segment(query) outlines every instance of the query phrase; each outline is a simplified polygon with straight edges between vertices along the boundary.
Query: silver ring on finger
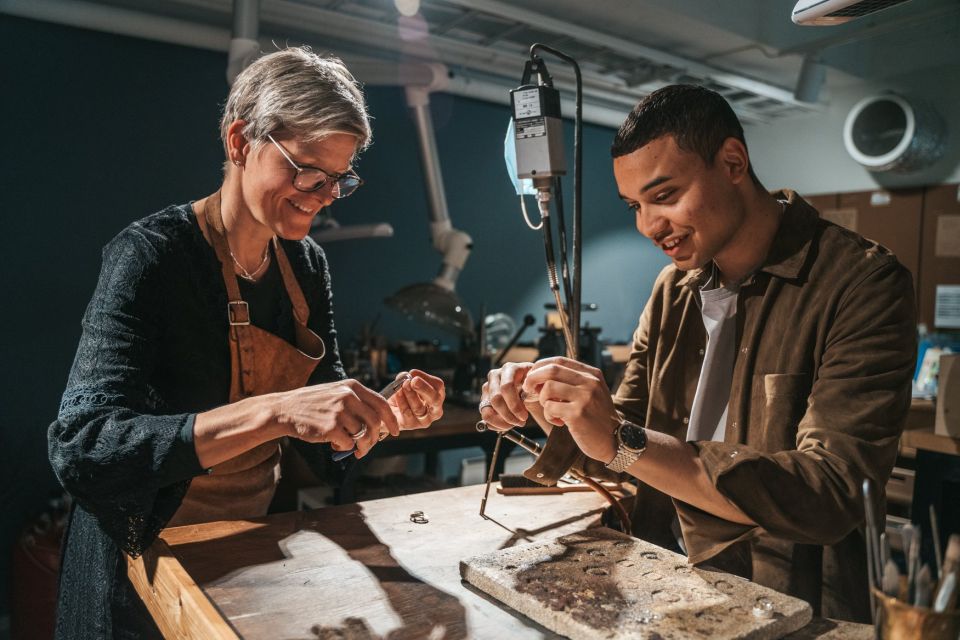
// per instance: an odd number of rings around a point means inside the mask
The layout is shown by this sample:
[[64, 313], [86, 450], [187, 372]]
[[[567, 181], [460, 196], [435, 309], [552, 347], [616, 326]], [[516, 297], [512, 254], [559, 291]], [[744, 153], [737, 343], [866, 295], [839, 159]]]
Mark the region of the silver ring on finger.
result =
[[480, 403], [477, 410], [482, 411], [484, 408], [491, 407], [492, 403], [489, 399], [481, 402]]
[[355, 441], [357, 441], [365, 436], [367, 432], [367, 427], [364, 423], [358, 432], [354, 434], [350, 434], [350, 437]]

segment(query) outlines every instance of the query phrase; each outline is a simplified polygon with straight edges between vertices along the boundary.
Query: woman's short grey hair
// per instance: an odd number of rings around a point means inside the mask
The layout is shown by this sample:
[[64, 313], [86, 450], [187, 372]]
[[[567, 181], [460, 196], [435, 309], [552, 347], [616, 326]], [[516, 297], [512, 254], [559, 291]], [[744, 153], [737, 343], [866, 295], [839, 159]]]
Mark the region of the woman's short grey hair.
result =
[[260, 57], [238, 75], [228, 96], [220, 126], [221, 137], [226, 148], [228, 127], [237, 119], [247, 122], [242, 131], [247, 140], [257, 147], [265, 141], [267, 134], [280, 130], [286, 131], [306, 142], [316, 142], [336, 133], [356, 136], [358, 153], [370, 144], [372, 135], [366, 104], [359, 83], [337, 57], [318, 56], [307, 47], [292, 47]]

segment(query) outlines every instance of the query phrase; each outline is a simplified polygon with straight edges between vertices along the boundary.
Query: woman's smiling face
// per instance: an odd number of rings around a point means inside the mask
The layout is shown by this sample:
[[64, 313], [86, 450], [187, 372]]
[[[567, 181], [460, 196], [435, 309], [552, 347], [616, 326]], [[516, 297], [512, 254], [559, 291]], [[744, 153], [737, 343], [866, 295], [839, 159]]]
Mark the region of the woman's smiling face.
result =
[[[296, 170], [284, 156], [279, 148], [268, 140], [263, 145], [245, 145], [241, 181], [243, 199], [254, 219], [281, 238], [289, 240], [300, 240], [308, 234], [314, 217], [334, 200], [333, 193], [335, 182], [330, 180], [316, 191], [304, 192], [294, 187], [293, 182]], [[330, 174], [340, 174], [349, 170], [357, 149], [357, 139], [354, 135], [336, 133], [315, 142], [303, 142], [283, 132], [271, 134], [298, 165], [319, 168]]]

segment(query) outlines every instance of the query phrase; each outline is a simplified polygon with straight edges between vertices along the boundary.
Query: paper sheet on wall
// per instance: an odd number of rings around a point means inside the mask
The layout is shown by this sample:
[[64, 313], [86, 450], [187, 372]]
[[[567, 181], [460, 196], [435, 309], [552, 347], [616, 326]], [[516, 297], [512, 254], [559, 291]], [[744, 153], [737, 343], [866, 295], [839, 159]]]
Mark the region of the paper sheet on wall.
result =
[[935, 257], [960, 257], [960, 215], [940, 215], [937, 219], [935, 250]]
[[938, 328], [955, 329], [960, 328], [960, 285], [937, 285], [936, 289], [935, 310], [934, 326]]

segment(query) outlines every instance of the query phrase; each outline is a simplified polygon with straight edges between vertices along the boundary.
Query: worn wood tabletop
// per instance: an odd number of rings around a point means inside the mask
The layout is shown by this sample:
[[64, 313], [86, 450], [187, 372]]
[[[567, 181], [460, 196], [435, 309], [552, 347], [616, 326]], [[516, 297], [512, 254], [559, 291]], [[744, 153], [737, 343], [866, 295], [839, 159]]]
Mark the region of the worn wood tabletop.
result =
[[[167, 529], [143, 557], [128, 562], [131, 579], [167, 637], [255, 638], [533, 638], [554, 637], [552, 633], [460, 582], [460, 559], [525, 542], [553, 538], [597, 523], [605, 502], [593, 492], [532, 496], [503, 496], [491, 492], [485, 521], [477, 514], [484, 486], [473, 486], [273, 516], [250, 521], [218, 522]], [[428, 522], [420, 524], [410, 521], [414, 511], [422, 511]]]
[[[485, 521], [477, 514], [484, 486], [479, 485], [307, 511], [280, 514], [249, 521], [218, 522], [165, 529], [155, 544], [139, 559], [128, 559], [128, 574], [166, 638], [251, 639], [453, 639], [556, 638], [553, 633], [460, 580], [459, 560], [528, 542], [548, 540], [597, 524], [605, 502], [594, 493], [504, 496], [491, 492]], [[870, 626], [817, 620], [789, 638], [800, 640], [866, 639], [872, 637]], [[413, 523], [411, 515], [420, 510], [427, 522]]]

